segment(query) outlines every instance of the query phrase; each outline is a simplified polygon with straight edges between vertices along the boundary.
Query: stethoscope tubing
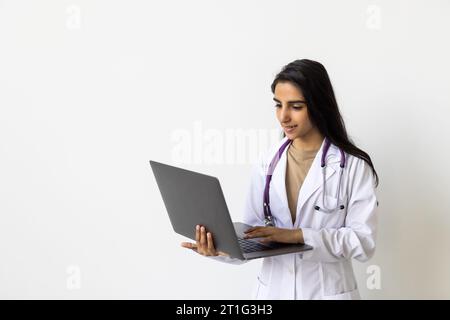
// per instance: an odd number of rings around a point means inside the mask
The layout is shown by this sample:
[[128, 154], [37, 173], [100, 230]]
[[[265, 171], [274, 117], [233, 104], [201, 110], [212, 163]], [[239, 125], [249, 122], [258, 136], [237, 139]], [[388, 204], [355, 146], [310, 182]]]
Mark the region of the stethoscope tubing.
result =
[[[314, 207], [315, 210], [330, 214], [334, 212], [338, 209], [342, 210], [346, 207], [342, 204], [339, 204], [340, 200], [340, 192], [343, 173], [346, 163], [346, 159], [345, 154], [342, 149], [339, 149], [341, 154], [339, 175], [339, 179], [336, 198], [337, 198], [336, 207], [334, 208], [328, 208], [325, 201], [326, 195], [326, 155], [331, 144], [327, 138], [325, 138], [324, 146], [321, 158], [321, 164], [323, 180], [323, 187], [322, 198], [323, 208], [316, 205]], [[266, 226], [275, 226], [273, 216], [270, 207], [270, 184], [274, 170], [287, 146], [293, 142], [288, 138], [279, 149], [271, 161], [267, 172], [266, 177], [263, 199], [263, 207], [265, 219], [264, 220]]]

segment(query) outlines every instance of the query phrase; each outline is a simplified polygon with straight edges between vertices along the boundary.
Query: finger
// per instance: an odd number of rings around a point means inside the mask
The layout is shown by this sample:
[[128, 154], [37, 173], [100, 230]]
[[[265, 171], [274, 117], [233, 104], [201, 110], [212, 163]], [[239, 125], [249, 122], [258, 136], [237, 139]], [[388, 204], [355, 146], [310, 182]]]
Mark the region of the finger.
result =
[[263, 227], [257, 226], [255, 227], [251, 227], [248, 229], [244, 231], [244, 233], [248, 233], [259, 229]]
[[259, 242], [263, 243], [267, 243], [273, 241], [273, 240], [272, 236], [268, 236], [266, 237], [265, 237], [259, 240]]
[[200, 241], [200, 226], [198, 225], [196, 225], [195, 234], [195, 239], [197, 243], [198, 246], [198, 242]]
[[206, 233], [205, 229], [206, 230], [204, 226], [203, 225], [200, 229], [200, 246], [205, 249], [206, 249], [207, 244], [206, 239]]
[[190, 249], [198, 253], [197, 247], [194, 243], [184, 242], [180, 245], [185, 248]]
[[221, 251], [217, 251], [217, 254], [221, 256], [225, 256], [229, 257], [230, 255], [226, 253]]
[[182, 241], [181, 246], [187, 248], [191, 248], [192, 247], [192, 243], [187, 242], [183, 242]]
[[208, 250], [212, 252], [215, 252], [215, 249], [212, 235], [209, 231], [207, 234], [207, 242]]
[[181, 246], [185, 248], [193, 249], [197, 248], [196, 244], [188, 242], [183, 242], [182, 241]]
[[266, 229], [261, 228], [261, 229], [253, 231], [247, 234], [246, 235], [244, 238], [252, 238], [263, 237], [267, 236], [271, 234], [271, 231]]

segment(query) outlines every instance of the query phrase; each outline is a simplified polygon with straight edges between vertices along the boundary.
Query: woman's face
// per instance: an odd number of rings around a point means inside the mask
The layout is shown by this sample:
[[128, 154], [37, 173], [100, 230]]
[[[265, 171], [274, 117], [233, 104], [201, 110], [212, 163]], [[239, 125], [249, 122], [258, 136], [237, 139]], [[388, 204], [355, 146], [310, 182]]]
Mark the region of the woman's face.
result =
[[305, 99], [300, 89], [299, 89], [290, 82], [278, 82], [275, 88], [274, 96], [274, 100], [276, 104], [276, 115], [287, 137], [292, 140], [296, 138], [304, 138], [313, 131], [316, 130], [309, 119], [308, 110]]

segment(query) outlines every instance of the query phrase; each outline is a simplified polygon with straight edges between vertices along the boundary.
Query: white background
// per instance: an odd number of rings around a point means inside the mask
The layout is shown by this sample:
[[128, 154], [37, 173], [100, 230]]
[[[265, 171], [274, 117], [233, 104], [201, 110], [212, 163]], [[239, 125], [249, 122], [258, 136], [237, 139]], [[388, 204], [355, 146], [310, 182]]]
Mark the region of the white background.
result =
[[[381, 180], [378, 190], [380, 209], [378, 245], [375, 257], [366, 264], [354, 263], [363, 298], [450, 298], [450, 175], [447, 163], [449, 157], [450, 47], [448, 43], [450, 4], [448, 0], [416, 1], [255, 1], [179, 1], [62, 1], [0, 0], [0, 298], [147, 298], [154, 299], [249, 298], [260, 260], [240, 266], [227, 265], [198, 256], [178, 245], [184, 238], [174, 234], [147, 160], [156, 160], [174, 164], [174, 132], [184, 131], [193, 136], [196, 122], [205, 130], [260, 130], [264, 133], [278, 129], [269, 85], [282, 66], [296, 59], [307, 58], [323, 62], [329, 73], [349, 132], [355, 143], [371, 155]], [[208, 164], [201, 154], [200, 163], [186, 162], [183, 167], [219, 177], [233, 219], [240, 220], [252, 162]], [[381, 272], [381, 290], [367, 289], [367, 267], [377, 265]]]

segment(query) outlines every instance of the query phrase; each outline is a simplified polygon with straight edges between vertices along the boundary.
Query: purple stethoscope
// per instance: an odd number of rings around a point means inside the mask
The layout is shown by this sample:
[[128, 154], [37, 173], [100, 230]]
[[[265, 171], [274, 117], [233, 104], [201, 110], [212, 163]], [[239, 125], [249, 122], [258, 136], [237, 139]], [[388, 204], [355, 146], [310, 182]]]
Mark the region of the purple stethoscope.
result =
[[[342, 211], [345, 207], [343, 204], [339, 205], [339, 200], [341, 183], [343, 171], [346, 163], [345, 155], [342, 149], [340, 149], [341, 156], [340, 163], [339, 180], [337, 192], [337, 204], [335, 208], [330, 209], [325, 205], [326, 175], [325, 173], [326, 167], [325, 159], [329, 148], [331, 144], [327, 138], [325, 138], [324, 148], [323, 148], [321, 160], [321, 164], [323, 179], [323, 189], [322, 196], [323, 208], [316, 205], [314, 207], [315, 210], [324, 212], [325, 213], [334, 213], [338, 208]], [[292, 140], [289, 139], [283, 144], [275, 155], [270, 164], [266, 175], [266, 179], [264, 193], [263, 201], [265, 220], [264, 218], [265, 226], [275, 226], [272, 214], [271, 213], [269, 195], [270, 184], [274, 170], [282, 155], [287, 146], [292, 143]]]

